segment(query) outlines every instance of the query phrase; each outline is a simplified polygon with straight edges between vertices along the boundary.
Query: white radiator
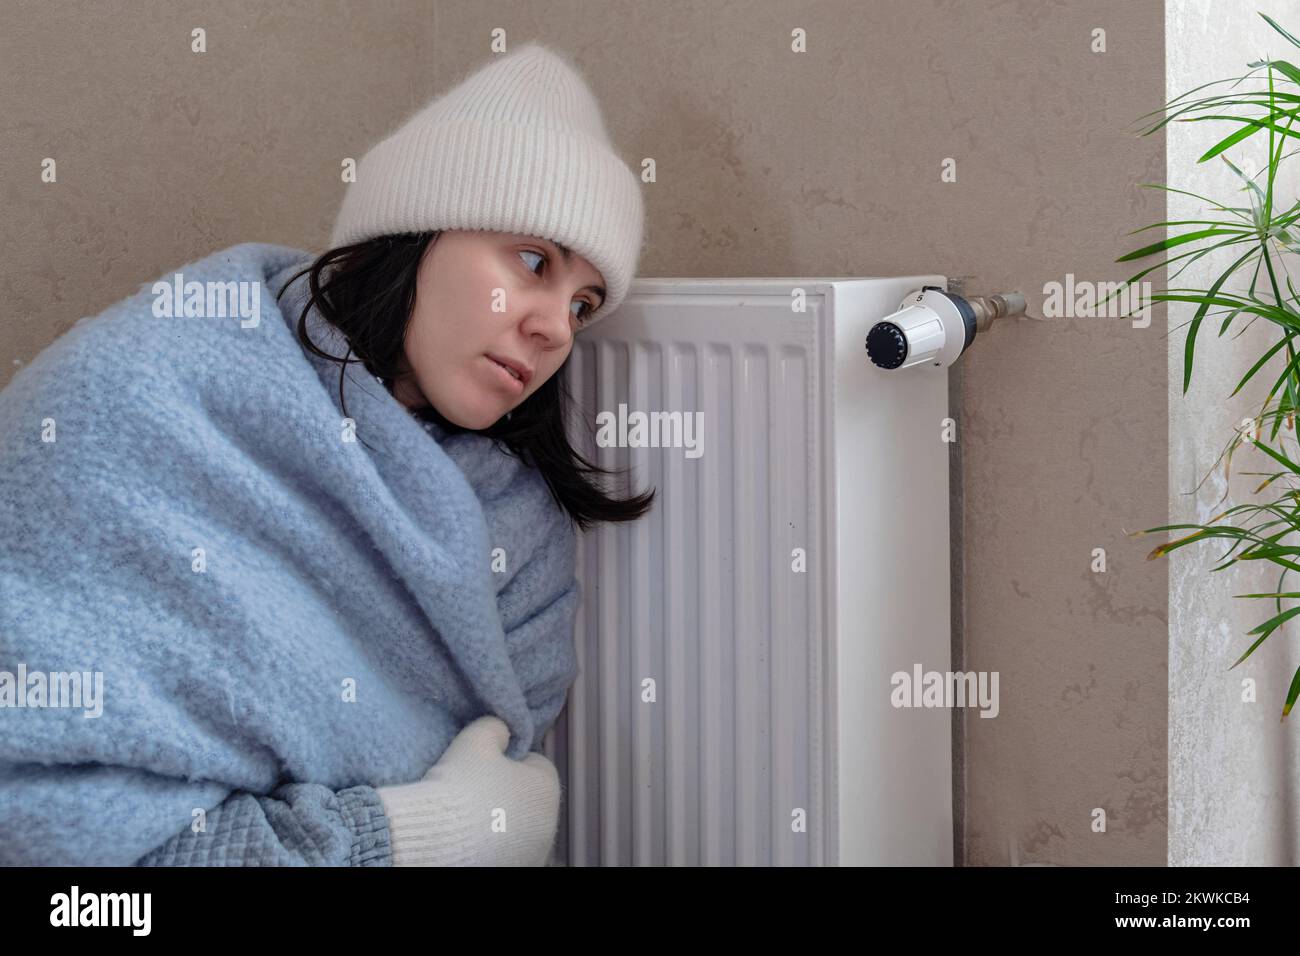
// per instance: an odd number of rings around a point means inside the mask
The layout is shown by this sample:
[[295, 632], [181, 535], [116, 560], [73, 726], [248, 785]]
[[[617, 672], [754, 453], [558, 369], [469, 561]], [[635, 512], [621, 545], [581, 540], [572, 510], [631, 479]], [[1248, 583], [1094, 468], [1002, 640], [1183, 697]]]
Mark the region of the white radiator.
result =
[[[620, 491], [658, 489], [652, 512], [633, 524], [600, 525], [579, 538], [578, 572], [584, 591], [575, 632], [582, 672], [545, 746], [565, 785], [555, 863], [562, 865], [952, 865], [951, 710], [893, 707], [890, 677], [897, 671], [950, 670], [948, 446], [940, 437], [947, 408], [947, 371], [933, 366], [885, 372], [869, 363], [864, 344], [869, 327], [922, 285], [947, 286], [941, 275], [881, 279], [638, 279], [620, 310], [578, 335], [565, 381], [585, 421], [570, 428], [576, 448], [601, 467], [633, 469]], [[601, 411], [617, 414], [636, 412], [703, 412], [702, 455], [683, 447], [596, 447], [588, 437]], [[806, 293], [806, 312], [793, 311], [795, 287]]]

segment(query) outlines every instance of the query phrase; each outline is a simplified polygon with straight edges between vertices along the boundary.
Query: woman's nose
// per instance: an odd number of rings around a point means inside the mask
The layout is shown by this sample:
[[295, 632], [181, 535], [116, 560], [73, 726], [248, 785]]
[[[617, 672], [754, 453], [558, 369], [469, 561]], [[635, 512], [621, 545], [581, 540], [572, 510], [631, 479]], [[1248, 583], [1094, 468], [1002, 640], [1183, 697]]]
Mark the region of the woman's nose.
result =
[[572, 315], [568, 302], [557, 304], [553, 299], [539, 304], [529, 315], [527, 331], [542, 334], [556, 347], [566, 344], [572, 338]]

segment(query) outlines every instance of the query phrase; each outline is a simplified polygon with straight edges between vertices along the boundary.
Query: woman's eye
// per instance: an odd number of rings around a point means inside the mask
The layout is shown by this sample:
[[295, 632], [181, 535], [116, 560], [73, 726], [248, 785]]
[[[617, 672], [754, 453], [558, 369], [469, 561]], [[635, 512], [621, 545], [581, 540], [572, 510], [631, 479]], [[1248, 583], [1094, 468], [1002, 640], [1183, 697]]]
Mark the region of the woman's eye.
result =
[[[545, 256], [532, 250], [523, 250], [519, 253], [521, 256], [526, 255], [532, 255], [537, 256], [540, 262], [545, 262], [546, 258]], [[529, 267], [529, 271], [534, 271], [533, 267]]]
[[[577, 316], [580, 321], [585, 321], [588, 316], [594, 311], [594, 307], [589, 302], [583, 301], [575, 301], [575, 304], [582, 307], [582, 311], [579, 312]], [[533, 250], [519, 250], [519, 256], [532, 255], [537, 257], [540, 263], [546, 262], [548, 257]], [[534, 266], [528, 266], [530, 272], [536, 274]]]

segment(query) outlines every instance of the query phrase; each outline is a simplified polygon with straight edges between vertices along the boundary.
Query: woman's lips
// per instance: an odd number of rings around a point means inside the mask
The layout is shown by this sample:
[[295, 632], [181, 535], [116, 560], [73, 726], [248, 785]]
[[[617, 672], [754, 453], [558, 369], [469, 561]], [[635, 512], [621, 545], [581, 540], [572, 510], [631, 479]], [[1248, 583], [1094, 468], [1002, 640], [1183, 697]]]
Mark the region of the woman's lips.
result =
[[494, 375], [512, 394], [517, 396], [522, 395], [524, 388], [523, 382], [515, 377], [509, 370], [484, 354], [483, 359], [488, 362], [492, 369]]

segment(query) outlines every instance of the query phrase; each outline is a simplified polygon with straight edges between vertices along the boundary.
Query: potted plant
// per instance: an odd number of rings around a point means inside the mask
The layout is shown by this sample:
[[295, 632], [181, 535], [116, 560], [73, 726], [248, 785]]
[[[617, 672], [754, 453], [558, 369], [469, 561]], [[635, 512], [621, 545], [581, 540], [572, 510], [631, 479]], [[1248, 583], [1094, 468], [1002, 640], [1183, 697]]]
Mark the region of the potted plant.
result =
[[[1173, 524], [1136, 531], [1133, 535], [1192, 529], [1190, 533], [1161, 544], [1147, 556], [1156, 559], [1189, 544], [1213, 538], [1229, 539], [1231, 546], [1213, 572], [1243, 561], [1267, 561], [1281, 569], [1276, 591], [1236, 596], [1273, 600], [1277, 612], [1247, 633], [1257, 637], [1231, 667], [1241, 664], [1272, 633], [1300, 612], [1300, 606], [1282, 610], [1282, 598], [1300, 598], [1300, 593], [1283, 590], [1287, 572], [1300, 572], [1300, 546], [1286, 543], [1287, 536], [1300, 529], [1300, 486], [1289, 487], [1300, 474], [1300, 453], [1286, 450], [1287, 432], [1294, 438], [1296, 412], [1300, 405], [1300, 299], [1282, 265], [1283, 254], [1300, 252], [1299, 229], [1292, 228], [1300, 217], [1300, 200], [1282, 213], [1274, 212], [1274, 186], [1280, 164], [1298, 150], [1282, 153], [1290, 138], [1300, 139], [1300, 129], [1291, 129], [1300, 114], [1300, 69], [1283, 59], [1250, 62], [1246, 76], [1208, 83], [1173, 99], [1159, 113], [1164, 117], [1142, 135], [1149, 135], [1169, 122], [1228, 121], [1239, 127], [1212, 145], [1197, 162], [1219, 158], [1241, 179], [1250, 207], [1223, 205], [1195, 194], [1173, 189], [1209, 204], [1211, 218], [1157, 223], [1134, 231], [1163, 227], [1181, 231], [1118, 258], [1121, 263], [1160, 255], [1166, 258], [1128, 279], [1120, 291], [1155, 270], [1186, 260], [1169, 281], [1194, 261], [1213, 251], [1226, 248], [1243, 252], [1207, 289], [1170, 288], [1151, 294], [1149, 300], [1198, 303], [1188, 328], [1184, 351], [1183, 394], [1190, 384], [1197, 336], [1205, 318], [1223, 315], [1218, 334], [1221, 338], [1241, 314], [1263, 318], [1277, 326], [1278, 340], [1247, 369], [1231, 395], [1235, 395], [1272, 359], [1284, 351], [1286, 362], [1256, 415], [1235, 433], [1213, 468], [1223, 461], [1227, 477], [1233, 453], [1245, 442], [1266, 456], [1269, 472], [1245, 472], [1265, 478], [1252, 493], [1257, 497], [1272, 487], [1273, 500], [1233, 506], [1203, 524]], [[1269, 163], [1254, 176], [1246, 175], [1223, 154], [1235, 145], [1259, 143], [1267, 131]], [[1300, 694], [1300, 668], [1290, 683], [1281, 715], [1284, 720]], [[1237, 91], [1237, 84], [1266, 69], [1267, 90]], [[1233, 81], [1229, 92], [1179, 102], [1208, 87]], [[1298, 49], [1300, 41], [1263, 13], [1263, 20]], [[1251, 270], [1246, 291], [1230, 291], [1228, 281]], [[1143, 183], [1144, 187], [1168, 189], [1165, 185]], [[1266, 172], [1268, 180], [1262, 185], [1256, 180]], [[1210, 314], [1211, 307], [1222, 307], [1222, 312]]]

